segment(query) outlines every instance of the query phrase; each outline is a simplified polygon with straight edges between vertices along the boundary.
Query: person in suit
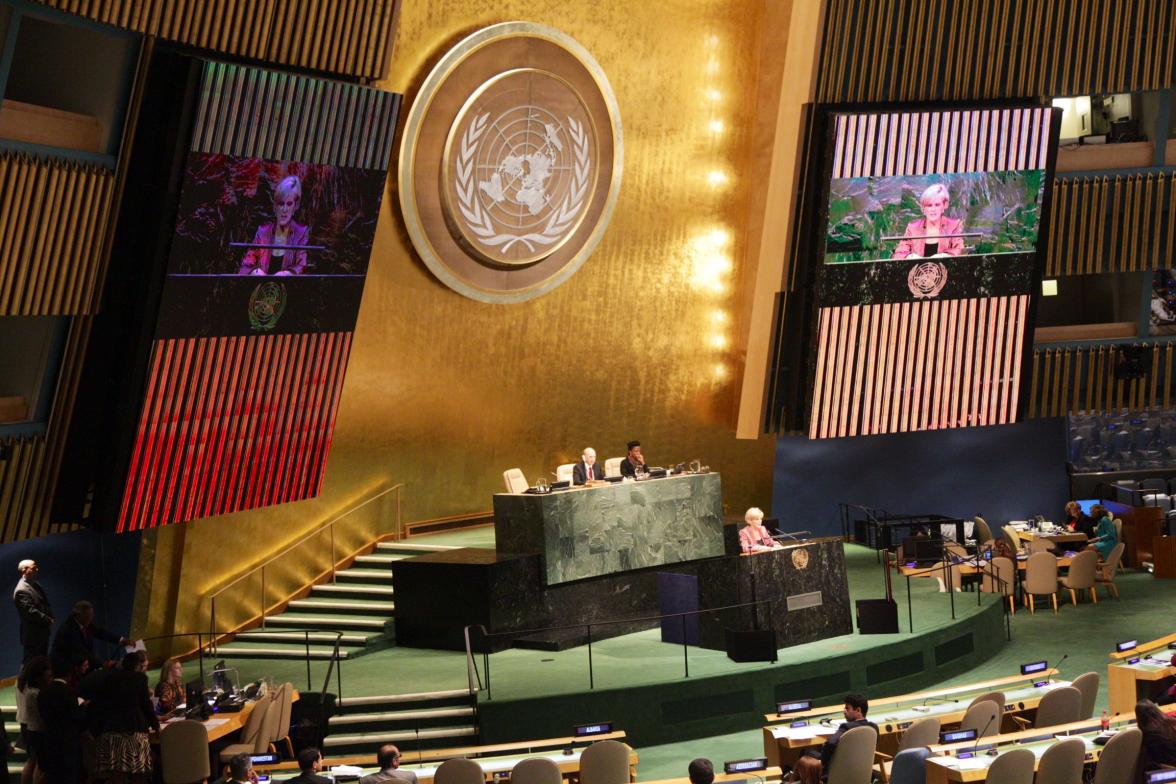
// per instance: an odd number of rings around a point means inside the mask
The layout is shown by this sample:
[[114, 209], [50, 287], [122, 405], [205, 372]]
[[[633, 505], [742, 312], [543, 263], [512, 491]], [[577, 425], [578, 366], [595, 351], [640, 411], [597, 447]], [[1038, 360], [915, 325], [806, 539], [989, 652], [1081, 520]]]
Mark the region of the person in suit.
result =
[[385, 744], [378, 749], [377, 756], [377, 764], [380, 768], [379, 772], [361, 778], [359, 784], [405, 784], [417, 784], [417, 775], [412, 771], [407, 771], [399, 768], [401, 755], [398, 748], [392, 744]]
[[247, 251], [240, 266], [238, 275], [262, 275], [269, 274], [282, 276], [303, 274], [307, 265], [307, 250], [285, 250], [278, 246], [304, 246], [309, 244], [309, 227], [292, 220], [300, 205], [301, 183], [299, 177], [292, 175], [280, 181], [274, 192], [274, 221], [261, 224], [256, 231], [251, 248]]
[[1159, 767], [1176, 765], [1176, 719], [1166, 714], [1152, 700], [1141, 700], [1135, 708], [1137, 724], [1142, 734], [1142, 753], [1140, 763], [1141, 770], [1146, 771]]
[[[79, 693], [90, 700], [88, 712], [97, 742], [97, 764], [98, 778], [107, 779], [116, 784], [148, 781], [152, 770], [152, 759], [149, 731], [159, 731], [159, 722], [152, 703], [147, 673], [147, 655], [142, 651], [135, 651], [123, 657], [120, 668], [101, 671], [105, 674], [93, 684], [88, 694], [79, 687]], [[83, 684], [95, 676], [91, 675]]]
[[37, 695], [37, 704], [44, 728], [43, 743], [48, 753], [38, 761], [48, 784], [77, 784], [82, 771], [82, 735], [85, 725], [84, 707], [79, 705], [77, 693], [73, 684], [82, 665], [60, 656], [52, 661], [53, 679]]
[[827, 774], [831, 762], [837, 750], [837, 746], [843, 734], [853, 728], [861, 726], [869, 726], [878, 734], [878, 726], [867, 719], [868, 702], [865, 696], [857, 693], [851, 693], [846, 696], [843, 709], [845, 720], [838, 728], [835, 734], [829, 737], [819, 752], [823, 770]]
[[81, 658], [89, 662], [90, 669], [96, 669], [103, 664], [95, 654], [94, 641], [98, 639], [124, 646], [130, 641], [94, 624], [95, 607], [88, 601], [83, 600], [75, 603], [72, 614], [59, 626], [54, 637], [50, 657], [63, 657], [70, 660]]
[[635, 477], [638, 469], [646, 471], [646, 464], [642, 453], [640, 441], [632, 440], [627, 443], [628, 452], [626, 457], [621, 463], [620, 468], [622, 476], [629, 477]]
[[18, 571], [21, 575], [14, 590], [13, 599], [20, 621], [19, 633], [24, 652], [22, 663], [26, 663], [34, 657], [47, 655], [49, 651], [49, 641], [54, 620], [47, 594], [37, 580], [39, 568], [35, 560], [25, 559], [18, 564]]
[[1093, 537], [1095, 525], [1094, 521], [1082, 511], [1081, 507], [1076, 501], [1070, 501], [1065, 505], [1066, 519], [1065, 527], [1072, 532], [1083, 533], [1089, 538]]
[[251, 756], [246, 753], [240, 753], [230, 758], [228, 765], [228, 771], [226, 775], [215, 780], [213, 784], [257, 784], [258, 778], [252, 764]]
[[582, 460], [575, 465], [573, 469], [573, 484], [578, 486], [586, 484], [587, 482], [601, 480], [604, 478], [604, 473], [602, 468], [596, 464], [596, 453], [594, 449], [590, 447], [583, 450], [582, 455]]
[[300, 772], [298, 776], [286, 780], [286, 784], [332, 784], [332, 779], [319, 775], [322, 765], [322, 755], [318, 748], [308, 747], [300, 751], [297, 756]]
[[930, 257], [938, 255], [960, 256], [964, 251], [963, 238], [959, 236], [962, 232], [962, 221], [948, 217], [945, 213], [951, 197], [947, 189], [942, 183], [935, 183], [927, 188], [920, 197], [920, 205], [924, 217], [911, 222], [907, 226], [903, 237], [893, 253], [894, 259]]

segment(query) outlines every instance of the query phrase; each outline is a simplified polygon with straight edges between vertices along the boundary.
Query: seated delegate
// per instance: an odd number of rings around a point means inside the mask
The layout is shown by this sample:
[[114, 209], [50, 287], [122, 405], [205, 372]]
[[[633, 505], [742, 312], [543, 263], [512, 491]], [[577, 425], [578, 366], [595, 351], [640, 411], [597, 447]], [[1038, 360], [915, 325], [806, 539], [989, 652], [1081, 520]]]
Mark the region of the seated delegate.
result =
[[747, 524], [739, 533], [740, 544], [743, 553], [751, 553], [783, 548], [781, 544], [773, 538], [771, 534], [763, 524], [764, 513], [759, 508], [751, 507], [745, 514], [745, 520]]
[[1087, 549], [1093, 549], [1099, 553], [1100, 560], [1105, 560], [1109, 558], [1111, 552], [1118, 543], [1118, 535], [1111, 518], [1109, 511], [1100, 504], [1092, 507], [1092, 515], [1097, 521], [1094, 532], [1095, 536], [1090, 539]]
[[1072, 532], [1085, 534], [1090, 539], [1094, 534], [1094, 521], [1088, 516], [1082, 512], [1081, 507], [1076, 501], [1070, 501], [1065, 505], [1066, 518], [1065, 527], [1068, 531]]

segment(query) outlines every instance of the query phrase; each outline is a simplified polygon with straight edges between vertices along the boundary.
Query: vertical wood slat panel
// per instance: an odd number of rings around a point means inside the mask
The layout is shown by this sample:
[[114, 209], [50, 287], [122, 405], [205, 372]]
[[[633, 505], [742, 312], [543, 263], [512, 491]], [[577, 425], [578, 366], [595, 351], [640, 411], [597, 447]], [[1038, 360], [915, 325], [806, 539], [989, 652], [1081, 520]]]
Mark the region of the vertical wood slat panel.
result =
[[1027, 407], [1027, 418], [1058, 416], [1074, 413], [1107, 413], [1123, 409], [1142, 410], [1157, 408], [1168, 409], [1173, 403], [1172, 390], [1176, 361], [1176, 343], [1137, 343], [1145, 352], [1145, 362], [1149, 372], [1144, 378], [1128, 381], [1115, 379], [1115, 371], [1118, 346], [1104, 345], [1063, 348], [1035, 348], [1030, 365], [1030, 396]]
[[[1096, 94], [1168, 89], [1176, 44], [1176, 9], [1171, 2], [1145, 2], [1133, 12], [1112, 0], [958, 0], [949, 4], [936, 0], [911, 0], [902, 4], [903, 19], [896, 19], [893, 3], [862, 0], [830, 0], [826, 13], [817, 96], [823, 102], [973, 99], [980, 97]], [[373, 0], [363, 0], [364, 12], [373, 13]]]

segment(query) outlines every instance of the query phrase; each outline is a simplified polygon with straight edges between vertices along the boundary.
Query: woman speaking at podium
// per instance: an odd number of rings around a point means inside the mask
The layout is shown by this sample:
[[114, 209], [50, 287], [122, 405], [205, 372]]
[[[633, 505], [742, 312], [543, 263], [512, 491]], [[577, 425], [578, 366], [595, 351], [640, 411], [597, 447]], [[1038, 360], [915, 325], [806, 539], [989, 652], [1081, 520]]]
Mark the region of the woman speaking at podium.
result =
[[964, 250], [963, 238], [955, 235], [962, 234], [962, 220], [950, 218], [945, 214], [950, 198], [947, 188], [941, 183], [935, 183], [924, 190], [920, 198], [920, 205], [924, 217], [911, 222], [907, 225], [904, 237], [897, 246], [893, 255], [895, 259], [927, 257], [962, 254]]
[[764, 512], [760, 509], [752, 506], [745, 514], [745, 520], [747, 524], [739, 533], [741, 548], [743, 553], [752, 553], [778, 549], [782, 549], [782, 545], [774, 539], [763, 524]]

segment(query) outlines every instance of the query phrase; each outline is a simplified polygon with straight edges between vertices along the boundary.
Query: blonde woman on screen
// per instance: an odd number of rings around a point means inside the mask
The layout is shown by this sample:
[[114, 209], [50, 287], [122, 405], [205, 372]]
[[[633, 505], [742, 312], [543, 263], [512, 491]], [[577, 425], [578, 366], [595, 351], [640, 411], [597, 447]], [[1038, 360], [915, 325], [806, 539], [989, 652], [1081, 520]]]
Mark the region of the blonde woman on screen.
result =
[[287, 250], [280, 246], [304, 246], [309, 244], [309, 228], [292, 219], [300, 206], [301, 192], [301, 182], [298, 176], [290, 175], [280, 181], [274, 190], [274, 220], [258, 227], [253, 240], [254, 246], [244, 256], [238, 274], [261, 275], [269, 274], [284, 276], [302, 274], [307, 266], [307, 252], [301, 249]]
[[894, 259], [913, 258], [952, 255], [960, 255], [964, 250], [963, 238], [955, 235], [962, 233], [962, 221], [948, 217], [945, 213], [950, 200], [950, 193], [941, 182], [928, 187], [919, 198], [923, 217], [909, 223], [893, 255]]

